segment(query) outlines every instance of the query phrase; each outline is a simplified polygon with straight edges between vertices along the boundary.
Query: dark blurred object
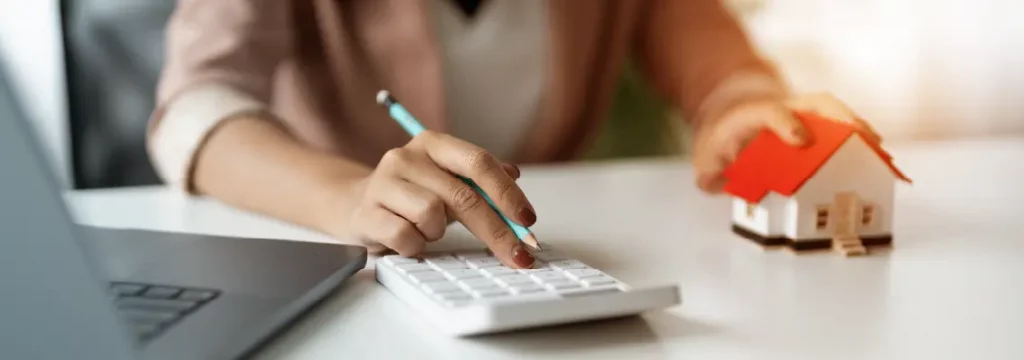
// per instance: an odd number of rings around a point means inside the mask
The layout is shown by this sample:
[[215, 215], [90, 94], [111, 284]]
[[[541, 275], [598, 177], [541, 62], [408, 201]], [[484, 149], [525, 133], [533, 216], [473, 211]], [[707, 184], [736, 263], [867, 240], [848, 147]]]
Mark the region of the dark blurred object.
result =
[[478, 11], [486, 0], [455, 0], [455, 2], [464, 12], [467, 16], [471, 17], [475, 16]]
[[147, 122], [154, 105], [154, 91], [163, 62], [164, 27], [175, 5], [173, 0], [126, 1], [118, 0], [61, 0], [61, 10], [67, 70], [72, 155], [76, 188], [97, 188], [156, 184], [161, 182], [152, 168], [145, 149], [145, 134]]

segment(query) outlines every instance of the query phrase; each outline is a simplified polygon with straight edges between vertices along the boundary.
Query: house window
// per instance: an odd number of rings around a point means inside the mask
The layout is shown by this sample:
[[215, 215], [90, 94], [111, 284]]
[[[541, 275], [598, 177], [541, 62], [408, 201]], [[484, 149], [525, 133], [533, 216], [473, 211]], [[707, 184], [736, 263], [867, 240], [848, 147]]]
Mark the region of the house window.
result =
[[825, 230], [828, 224], [829, 210], [829, 206], [818, 206], [816, 214], [816, 229], [821, 230]]
[[752, 218], [755, 216], [756, 209], [756, 205], [747, 202], [746, 207], [746, 213], [747, 217]]
[[866, 205], [862, 207], [861, 222], [861, 226], [868, 226], [872, 224], [875, 217], [875, 210], [874, 206], [870, 205]]

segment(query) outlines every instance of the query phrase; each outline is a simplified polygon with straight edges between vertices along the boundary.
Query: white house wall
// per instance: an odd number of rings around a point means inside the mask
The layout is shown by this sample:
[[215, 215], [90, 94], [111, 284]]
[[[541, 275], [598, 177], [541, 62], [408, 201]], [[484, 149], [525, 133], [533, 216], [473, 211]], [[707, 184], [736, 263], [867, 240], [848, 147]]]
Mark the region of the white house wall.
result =
[[853, 136], [843, 144], [824, 166], [793, 196], [795, 202], [788, 205], [790, 209], [789, 213], [796, 214], [796, 218], [787, 219], [787, 227], [795, 232], [793, 239], [817, 239], [831, 237], [827, 229], [820, 231], [816, 228], [817, 205], [831, 205], [837, 192], [852, 191], [857, 193], [861, 201], [875, 206], [874, 220], [871, 225], [858, 231], [861, 236], [891, 235], [894, 187], [896, 182], [895, 176], [887, 166], [859, 136]]
[[734, 224], [739, 225], [757, 234], [767, 237], [783, 236], [786, 219], [784, 212], [788, 198], [782, 196], [776, 193], [770, 193], [756, 206], [753, 217], [748, 216], [746, 209], [747, 205], [746, 201], [738, 198], [733, 198], [733, 205], [732, 216]]
[[762, 206], [758, 205], [754, 211], [753, 216], [748, 216], [747, 209], [747, 205], [746, 201], [735, 197], [733, 200], [732, 214], [733, 224], [743, 227], [747, 230], [762, 236], [768, 236], [768, 216], [766, 209]]
[[784, 210], [783, 223], [783, 233], [787, 239], [799, 239], [798, 235], [798, 222], [795, 220], [798, 218], [799, 210], [799, 205], [796, 198], [788, 198], [786, 201]]
[[770, 192], [762, 202], [768, 213], [768, 236], [773, 237], [778, 237], [784, 235], [785, 215], [785, 209], [788, 198], [773, 192]]

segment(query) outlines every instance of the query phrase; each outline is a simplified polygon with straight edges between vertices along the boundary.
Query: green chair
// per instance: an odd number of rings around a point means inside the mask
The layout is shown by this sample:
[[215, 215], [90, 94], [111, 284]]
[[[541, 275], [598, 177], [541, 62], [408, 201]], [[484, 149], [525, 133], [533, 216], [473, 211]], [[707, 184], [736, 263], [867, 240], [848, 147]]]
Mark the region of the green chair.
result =
[[685, 155], [689, 127], [653, 89], [651, 85], [636, 66], [630, 62], [625, 68], [616, 90], [608, 118], [595, 142], [585, 158], [588, 162], [613, 159], [681, 156]]

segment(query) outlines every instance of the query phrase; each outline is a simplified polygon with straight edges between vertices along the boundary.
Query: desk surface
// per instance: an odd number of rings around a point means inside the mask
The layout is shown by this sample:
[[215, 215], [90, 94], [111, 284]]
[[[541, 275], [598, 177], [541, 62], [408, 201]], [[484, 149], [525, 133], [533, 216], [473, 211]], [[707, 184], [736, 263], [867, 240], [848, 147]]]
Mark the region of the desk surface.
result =
[[[692, 169], [683, 162], [655, 161], [526, 168], [521, 183], [537, 208], [540, 221], [534, 229], [540, 238], [630, 283], [640, 285], [672, 282], [682, 284], [683, 306], [634, 318], [468, 339], [446, 338], [373, 280], [372, 268], [363, 271], [264, 352], [268, 358], [456, 358], [479, 359], [549, 358], [610, 359], [639, 358], [750, 359], [944, 358], [1024, 359], [1024, 186], [1024, 139], [899, 144], [891, 148], [897, 162], [916, 182], [898, 187], [895, 214], [895, 249], [868, 257], [847, 259], [826, 252], [804, 255], [762, 250], [729, 232], [729, 202], [723, 198], [703, 196], [691, 185]], [[76, 192], [68, 195], [76, 220], [87, 224], [329, 242], [325, 236], [231, 209], [210, 200], [185, 198], [160, 188]], [[456, 245], [467, 233], [457, 226], [449, 231]]]

